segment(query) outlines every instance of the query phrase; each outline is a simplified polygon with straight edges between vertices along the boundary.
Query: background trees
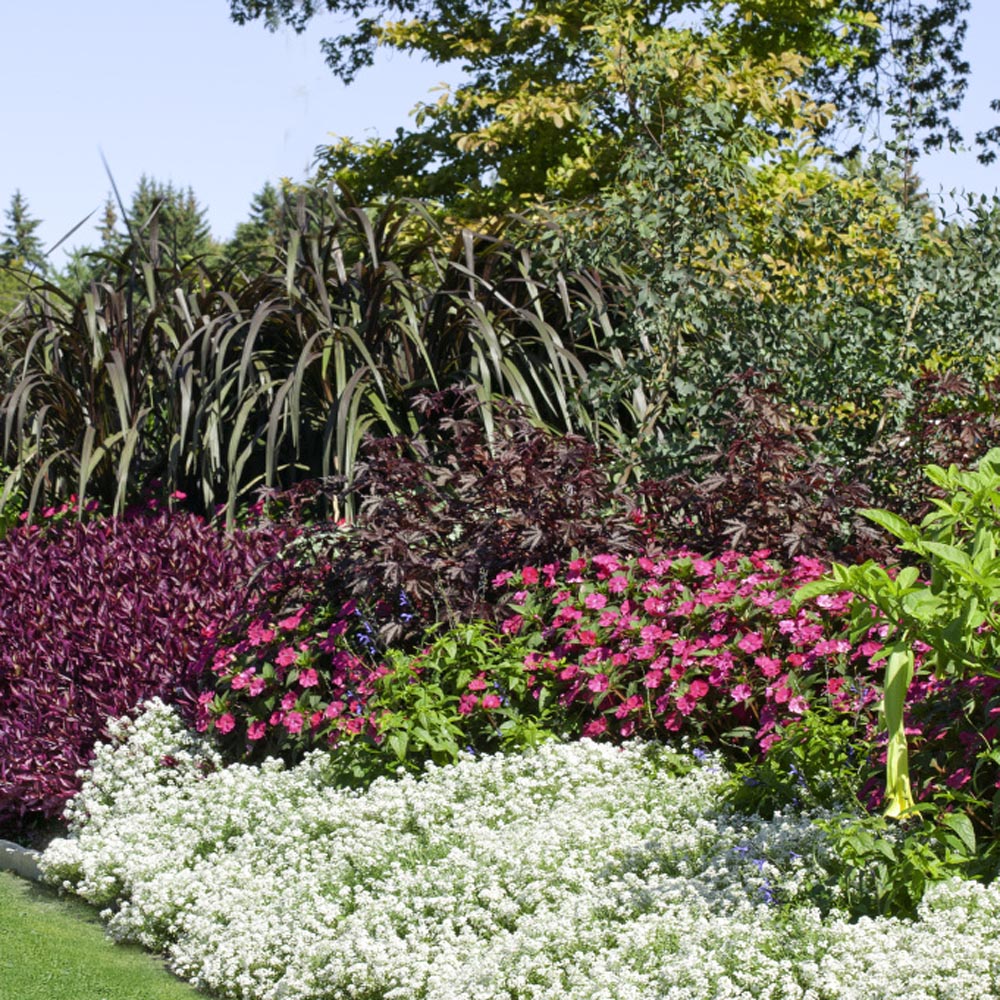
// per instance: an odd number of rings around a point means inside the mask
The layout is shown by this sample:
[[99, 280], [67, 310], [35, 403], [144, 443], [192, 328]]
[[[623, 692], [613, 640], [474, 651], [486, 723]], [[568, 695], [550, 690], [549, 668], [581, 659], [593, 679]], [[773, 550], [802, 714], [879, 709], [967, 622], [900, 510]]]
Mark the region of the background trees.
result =
[[13, 193], [9, 206], [4, 212], [5, 222], [4, 228], [0, 233], [0, 261], [4, 266], [19, 265], [26, 271], [38, 273], [45, 272], [47, 265], [43, 247], [36, 231], [41, 224], [40, 220], [31, 215], [27, 201], [18, 189]]
[[[477, 0], [456, 4], [439, 0], [385, 0], [372, 4], [347, 0], [230, 0], [232, 18], [241, 23], [260, 18], [273, 27], [283, 23], [300, 30], [320, 7], [346, 15], [351, 27], [323, 43], [330, 68], [347, 83], [371, 63], [376, 46], [389, 46], [442, 64], [459, 63], [469, 78], [435, 103], [420, 105], [414, 130], [399, 129], [392, 140], [342, 141], [320, 151], [323, 174], [345, 182], [360, 201], [389, 192], [438, 199], [467, 219], [527, 205], [537, 198], [578, 200], [592, 196], [615, 175], [621, 155], [650, 124], [630, 93], [628, 74], [654, 50], [670, 60], [670, 86], [661, 91], [661, 107], [701, 97], [706, 68], [738, 75], [746, 88], [729, 94], [748, 119], [756, 113], [751, 96], [765, 87], [775, 93], [775, 64], [792, 73], [799, 100], [837, 109], [810, 125], [843, 156], [858, 152], [880, 128], [899, 135], [907, 152], [959, 139], [950, 116], [964, 96], [969, 66], [961, 58], [968, 0], [743, 0], [737, 4], [708, 0], [587, 0], [569, 5], [538, 0], [517, 6]], [[766, 113], [755, 122], [763, 131], [781, 131], [785, 124]], [[986, 157], [992, 134], [979, 136]], [[789, 79], [781, 79], [777, 91], [788, 89]]]

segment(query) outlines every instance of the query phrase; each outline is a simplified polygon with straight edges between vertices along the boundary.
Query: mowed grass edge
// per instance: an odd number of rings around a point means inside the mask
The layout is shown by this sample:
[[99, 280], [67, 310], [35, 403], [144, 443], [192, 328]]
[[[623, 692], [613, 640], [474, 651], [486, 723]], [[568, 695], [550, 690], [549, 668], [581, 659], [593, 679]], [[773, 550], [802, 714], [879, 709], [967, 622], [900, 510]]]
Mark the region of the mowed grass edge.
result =
[[206, 996], [171, 974], [161, 959], [137, 946], [116, 945], [107, 938], [96, 910], [82, 901], [59, 895], [52, 889], [0, 871], [0, 996], [12, 1000], [202, 1000]]

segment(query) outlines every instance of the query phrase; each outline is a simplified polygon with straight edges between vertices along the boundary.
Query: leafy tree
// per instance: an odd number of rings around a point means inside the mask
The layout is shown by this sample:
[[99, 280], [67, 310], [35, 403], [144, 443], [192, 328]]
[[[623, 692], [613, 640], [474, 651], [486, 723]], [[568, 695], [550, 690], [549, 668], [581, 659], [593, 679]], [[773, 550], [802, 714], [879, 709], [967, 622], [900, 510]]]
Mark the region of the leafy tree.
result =
[[[284, 23], [299, 31], [322, 8], [349, 16], [353, 23], [347, 31], [322, 43], [330, 67], [346, 83], [371, 64], [378, 45], [422, 55], [435, 63], [460, 63], [469, 79], [436, 103], [419, 106], [414, 131], [398, 130], [393, 140], [340, 141], [321, 154], [325, 173], [345, 183], [361, 202], [388, 192], [438, 198], [472, 218], [523, 205], [538, 197], [577, 200], [591, 196], [615, 173], [623, 155], [649, 124], [623, 87], [621, 68], [630, 61], [645, 61], [651, 47], [673, 52], [672, 84], [661, 105], [702, 97], [703, 67], [725, 68], [751, 90], [788, 86], [775, 68], [794, 69], [799, 94], [819, 105], [836, 101], [840, 115], [815, 124], [823, 131], [867, 123], [873, 114], [887, 115], [931, 147], [958, 136], [949, 116], [962, 100], [968, 68], [961, 58], [968, 0], [939, 0], [932, 4], [898, 0], [655, 0], [585, 0], [567, 5], [531, 0], [518, 6], [477, 0], [456, 4], [439, 0], [325, 0], [230, 0], [231, 15], [238, 24], [261, 18], [272, 28]], [[746, 117], [753, 116], [753, 101], [736, 90], [730, 95]], [[781, 131], [783, 124], [766, 115], [757, 122], [763, 130]]]
[[6, 226], [2, 233], [3, 239], [0, 243], [0, 260], [7, 266], [17, 262], [30, 271], [40, 273], [45, 271], [47, 264], [42, 243], [36, 232], [42, 221], [31, 216], [27, 201], [18, 189], [11, 198], [10, 207], [5, 210]]

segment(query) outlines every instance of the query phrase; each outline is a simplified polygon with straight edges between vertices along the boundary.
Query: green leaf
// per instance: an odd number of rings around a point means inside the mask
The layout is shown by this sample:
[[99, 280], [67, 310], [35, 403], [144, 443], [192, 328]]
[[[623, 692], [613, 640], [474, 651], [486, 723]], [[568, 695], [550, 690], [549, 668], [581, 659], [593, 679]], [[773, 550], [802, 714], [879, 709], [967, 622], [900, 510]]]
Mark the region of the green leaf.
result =
[[962, 843], [966, 848], [969, 856], [974, 856], [976, 852], [976, 838], [973, 826], [968, 816], [964, 813], [947, 813], [943, 815], [941, 821], [958, 835]]
[[930, 541], [922, 541], [920, 544], [922, 549], [951, 566], [955, 566], [963, 570], [972, 571], [972, 562], [970, 556], [964, 551], [953, 545]]
[[868, 508], [859, 510], [860, 514], [891, 533], [903, 541], [909, 541], [917, 535], [916, 529], [901, 517], [887, 510]]

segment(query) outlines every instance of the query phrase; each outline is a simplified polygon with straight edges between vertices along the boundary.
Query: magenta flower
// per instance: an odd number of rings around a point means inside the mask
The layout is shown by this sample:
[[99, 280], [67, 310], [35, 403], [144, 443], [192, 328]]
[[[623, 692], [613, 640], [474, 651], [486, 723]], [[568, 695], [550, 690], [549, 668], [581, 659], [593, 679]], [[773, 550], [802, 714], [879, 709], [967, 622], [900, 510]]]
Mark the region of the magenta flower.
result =
[[737, 646], [746, 653], [751, 654], [760, 650], [763, 646], [763, 640], [759, 633], [755, 632], [750, 632], [745, 635], [738, 641]]
[[295, 663], [298, 658], [298, 653], [292, 646], [286, 646], [281, 649], [276, 656], [275, 661], [279, 666], [286, 667]]
[[831, 655], [849, 652], [851, 648], [850, 643], [843, 639], [836, 639], [832, 640], [823, 640], [817, 643], [812, 651], [817, 655]]
[[530, 586], [539, 583], [539, 575], [538, 571], [535, 567], [529, 566], [523, 568], [521, 571], [521, 578], [523, 586]]
[[587, 595], [584, 602], [586, 608], [593, 610], [599, 610], [605, 607], [607, 603], [607, 599], [605, 595], [600, 593], [595, 592]]
[[607, 675], [602, 673], [597, 673], [588, 683], [588, 688], [595, 693], [599, 693], [607, 690], [609, 686], [609, 679]]
[[743, 682], [734, 686], [731, 690], [731, 695], [734, 701], [745, 702], [751, 698], [753, 693], [751, 687]]
[[677, 699], [676, 703], [678, 711], [685, 716], [690, 715], [694, 710], [697, 705], [697, 699], [693, 698], [690, 692]]
[[290, 734], [296, 734], [301, 731], [304, 723], [304, 718], [302, 714], [296, 711], [291, 711], [286, 714], [283, 721], [285, 727]]
[[317, 672], [314, 668], [309, 668], [300, 673], [298, 681], [302, 688], [316, 687], [319, 683], [319, 677]]
[[473, 694], [465, 694], [460, 697], [457, 709], [460, 715], [469, 715], [475, 710], [478, 704], [478, 697]]
[[501, 705], [501, 701], [500, 697], [494, 694], [488, 694], [482, 698], [482, 706], [484, 709], [491, 710], [499, 708]]
[[278, 622], [278, 626], [284, 630], [291, 631], [297, 628], [301, 622], [306, 609], [303, 607], [292, 615]]
[[780, 659], [761, 655], [754, 658], [755, 664], [760, 668], [763, 675], [768, 678], [772, 678], [780, 674], [782, 665]]
[[504, 634], [519, 634], [523, 624], [523, 616], [515, 614], [502, 622], [500, 631]]
[[476, 677], [469, 681], [467, 686], [470, 691], [481, 691], [487, 689], [487, 684], [484, 673], [480, 673]]
[[229, 733], [235, 726], [235, 718], [231, 713], [226, 712], [217, 719], [215, 724], [218, 731], [224, 734]]
[[616, 718], [620, 719], [624, 718], [632, 712], [641, 707], [643, 703], [643, 698], [638, 695], [632, 695], [618, 706], [615, 712]]
[[583, 727], [582, 734], [583, 737], [593, 739], [607, 731], [608, 725], [607, 720], [603, 717], [598, 719], [592, 720]]
[[266, 686], [266, 682], [264, 678], [256, 676], [250, 680], [247, 690], [250, 696], [255, 697], [259, 696], [262, 693]]
[[260, 739], [266, 734], [266, 724], [262, 721], [254, 721], [248, 726], [247, 733], [248, 740], [255, 741]]
[[262, 620], [258, 620], [251, 623], [248, 630], [248, 638], [251, 646], [256, 646], [265, 644], [271, 641], [274, 637], [274, 631], [266, 627], [266, 623]]
[[689, 693], [695, 700], [699, 700], [707, 695], [710, 689], [708, 682], [701, 678], [697, 678], [691, 682], [689, 689]]

